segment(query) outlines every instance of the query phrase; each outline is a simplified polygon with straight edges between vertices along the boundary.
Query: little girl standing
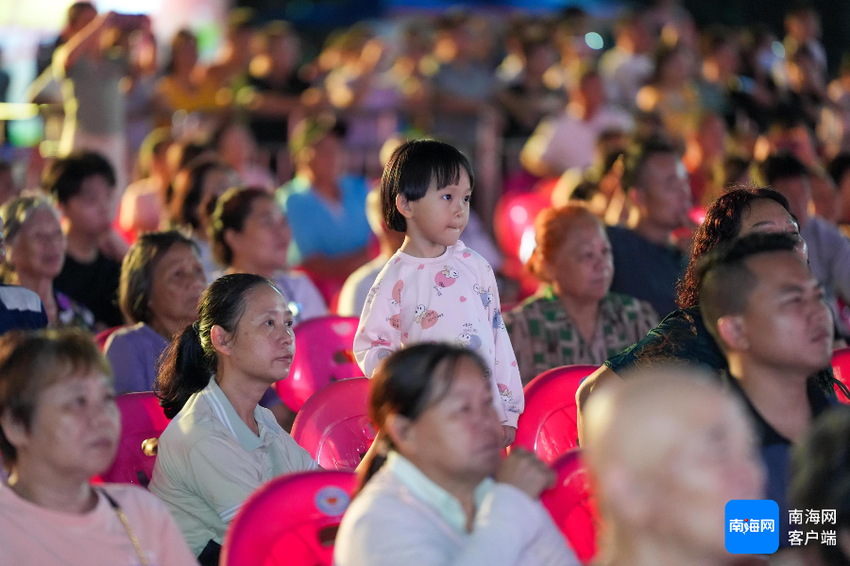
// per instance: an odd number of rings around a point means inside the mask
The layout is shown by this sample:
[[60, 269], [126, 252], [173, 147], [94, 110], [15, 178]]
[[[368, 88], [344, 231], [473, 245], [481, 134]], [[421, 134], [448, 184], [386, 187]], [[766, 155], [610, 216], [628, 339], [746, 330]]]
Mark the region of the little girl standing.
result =
[[403, 144], [392, 155], [383, 172], [381, 191], [383, 214], [389, 228], [406, 234], [404, 242], [380, 273], [366, 300], [354, 342], [355, 358], [367, 377], [371, 376], [379, 362], [396, 350], [420, 342], [454, 342], [478, 353], [487, 363], [496, 407], [505, 429], [505, 447], [513, 442], [518, 419], [524, 407], [522, 385], [515, 356], [502, 319], [496, 281], [491, 265], [458, 240], [469, 219], [469, 206], [474, 178], [470, 164], [460, 151], [448, 144], [431, 140], [418, 140]]

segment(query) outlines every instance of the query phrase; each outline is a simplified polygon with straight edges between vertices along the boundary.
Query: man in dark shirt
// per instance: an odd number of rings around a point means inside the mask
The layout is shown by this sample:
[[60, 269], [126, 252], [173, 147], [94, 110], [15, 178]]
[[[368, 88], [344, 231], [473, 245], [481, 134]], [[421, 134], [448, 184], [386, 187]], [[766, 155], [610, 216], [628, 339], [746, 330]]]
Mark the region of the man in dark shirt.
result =
[[68, 244], [64, 267], [54, 282], [55, 289], [67, 295], [92, 311], [99, 326], [104, 328], [120, 325], [124, 322], [117, 303], [117, 292], [120, 276], [121, 266], [119, 262], [102, 254], [98, 246], [103, 237], [110, 232], [115, 184], [115, 174], [109, 162], [99, 154], [88, 152], [73, 154], [57, 161], [45, 175], [44, 188], [55, 198], [62, 213], [62, 225]]
[[743, 238], [709, 252], [700, 265], [700, 306], [706, 326], [726, 356], [730, 368], [723, 378], [727, 387], [742, 400], [754, 423], [768, 477], [766, 497], [777, 502], [780, 509], [780, 546], [788, 546], [788, 508], [786, 496], [790, 480], [789, 464], [792, 445], [803, 437], [816, 417], [836, 401], [830, 384], [809, 376], [830, 365], [833, 340], [832, 316], [824, 300], [823, 289], [797, 249], [797, 239], [785, 234], [759, 234]]
[[686, 270], [688, 258], [670, 242], [673, 231], [688, 224], [687, 214], [691, 203], [686, 171], [679, 157], [670, 146], [657, 141], [648, 143], [629, 159], [623, 179], [623, 186], [628, 188], [628, 194], [637, 211], [637, 220], [631, 228], [610, 227], [608, 231], [614, 262], [614, 274], [611, 291], [630, 295], [650, 303], [662, 319], [676, 308], [676, 283]]

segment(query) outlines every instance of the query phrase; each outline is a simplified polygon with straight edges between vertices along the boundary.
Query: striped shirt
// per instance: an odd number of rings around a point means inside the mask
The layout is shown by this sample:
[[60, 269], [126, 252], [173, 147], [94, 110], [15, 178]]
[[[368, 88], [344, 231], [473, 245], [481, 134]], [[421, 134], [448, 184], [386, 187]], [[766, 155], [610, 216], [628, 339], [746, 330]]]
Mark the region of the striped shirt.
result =
[[165, 502], [196, 557], [211, 540], [222, 545], [226, 529], [247, 497], [263, 484], [280, 475], [318, 468], [309, 453], [298, 445], [278, 424], [269, 410], [259, 406], [253, 411], [259, 430], [259, 437], [243, 422], [213, 377], [207, 387], [190, 398], [159, 439], [159, 447], [150, 490]]

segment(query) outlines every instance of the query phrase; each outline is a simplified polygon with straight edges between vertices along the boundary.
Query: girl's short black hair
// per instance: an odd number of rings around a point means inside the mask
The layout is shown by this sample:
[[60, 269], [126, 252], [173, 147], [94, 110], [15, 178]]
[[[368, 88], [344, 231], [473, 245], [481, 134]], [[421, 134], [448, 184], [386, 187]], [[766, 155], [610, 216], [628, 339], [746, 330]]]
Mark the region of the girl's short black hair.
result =
[[458, 183], [461, 176], [461, 167], [467, 174], [470, 181], [470, 187], [474, 187], [474, 175], [468, 159], [456, 148], [448, 144], [433, 140], [413, 140], [405, 143], [397, 148], [392, 154], [384, 169], [381, 184], [381, 196], [384, 219], [389, 228], [398, 232], [406, 232], [406, 221], [396, 206], [397, 195], [402, 195], [409, 201], [416, 201], [424, 197], [432, 181], [440, 188]]

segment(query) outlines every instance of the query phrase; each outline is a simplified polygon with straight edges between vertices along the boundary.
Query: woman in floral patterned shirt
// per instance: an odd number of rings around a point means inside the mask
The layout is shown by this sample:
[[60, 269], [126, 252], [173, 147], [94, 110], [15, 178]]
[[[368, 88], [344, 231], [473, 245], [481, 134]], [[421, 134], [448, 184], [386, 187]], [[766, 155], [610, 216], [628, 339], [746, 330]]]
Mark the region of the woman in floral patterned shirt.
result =
[[644, 337], [658, 322], [658, 316], [650, 305], [633, 297], [609, 292], [614, 270], [611, 249], [603, 224], [584, 206], [570, 205], [560, 208], [551, 208], [541, 212], [536, 221], [536, 247], [527, 267], [546, 286], [541, 292], [504, 316], [524, 384], [544, 371], [559, 366], [577, 364], [597, 365]]
[[53, 281], [61, 271], [65, 260], [66, 241], [60, 225], [59, 213], [49, 201], [42, 197], [34, 195], [17, 197], [6, 203], [0, 210], [3, 223], [3, 237], [6, 243], [6, 263], [1, 267], [3, 283], [22, 285], [38, 294], [44, 305], [50, 327], [77, 327], [95, 331], [95, 320], [91, 311], [53, 288]]

